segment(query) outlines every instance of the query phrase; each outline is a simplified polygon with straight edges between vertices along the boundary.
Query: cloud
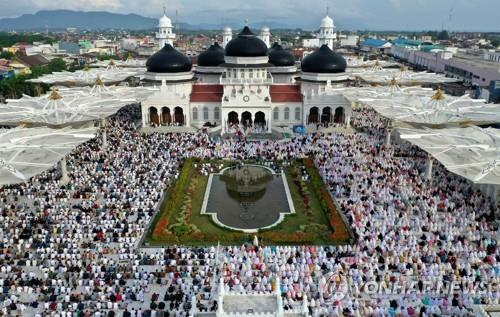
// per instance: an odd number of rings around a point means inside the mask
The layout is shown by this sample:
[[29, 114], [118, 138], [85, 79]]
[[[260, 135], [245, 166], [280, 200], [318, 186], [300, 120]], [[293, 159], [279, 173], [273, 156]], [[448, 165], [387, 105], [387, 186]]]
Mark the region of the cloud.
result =
[[180, 20], [195, 24], [205, 23], [216, 24], [223, 20], [242, 21], [246, 18], [254, 22], [271, 21], [299, 27], [315, 27], [324, 15], [328, 4], [330, 8], [330, 13], [338, 23], [351, 25], [357, 23], [371, 29], [440, 29], [441, 25], [448, 26], [450, 10], [453, 6], [453, 28], [457, 30], [475, 30], [486, 29], [500, 31], [497, 14], [500, 10], [500, 1], [496, 0], [378, 0], [322, 0], [318, 1], [288, 0], [128, 0], [0, 0], [0, 16], [7, 17], [19, 16], [25, 13], [34, 13], [40, 10], [65, 9], [90, 11], [95, 10], [103, 10], [121, 13], [135, 13], [152, 17], [161, 17], [163, 3], [167, 4], [167, 14], [173, 18], [178, 10]]

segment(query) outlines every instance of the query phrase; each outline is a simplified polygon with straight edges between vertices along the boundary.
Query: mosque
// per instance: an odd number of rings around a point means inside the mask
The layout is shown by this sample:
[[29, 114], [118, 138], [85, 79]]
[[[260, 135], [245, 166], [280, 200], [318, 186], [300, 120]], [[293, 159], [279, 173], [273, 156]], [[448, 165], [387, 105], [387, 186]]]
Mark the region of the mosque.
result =
[[247, 25], [234, 37], [231, 29], [227, 26], [222, 32], [222, 44], [215, 43], [198, 56], [197, 65], [192, 65], [190, 59], [173, 47], [175, 36], [171, 20], [164, 14], [159, 21], [159, 30], [156, 35], [160, 46], [159, 50], [148, 59], [144, 80], [160, 86], [160, 90], [142, 103], [142, 123], [144, 127], [171, 125], [199, 128], [203, 126], [219, 127], [222, 134], [243, 131], [253, 133], [272, 133], [273, 128], [291, 129], [295, 126], [305, 126], [323, 123], [349, 123], [352, 105], [342, 96], [329, 93], [327, 88], [347, 80], [345, 58], [333, 51], [336, 36], [334, 22], [328, 15], [321, 21], [319, 39], [321, 48], [306, 56], [299, 64], [290, 52], [277, 43], [270, 44], [271, 33], [269, 28], [263, 27], [258, 36]]

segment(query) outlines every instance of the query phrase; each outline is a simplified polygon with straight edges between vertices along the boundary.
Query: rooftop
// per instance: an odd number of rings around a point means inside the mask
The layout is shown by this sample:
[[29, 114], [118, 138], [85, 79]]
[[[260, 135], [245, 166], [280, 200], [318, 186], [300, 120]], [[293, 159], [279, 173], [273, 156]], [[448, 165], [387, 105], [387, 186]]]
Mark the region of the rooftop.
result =
[[459, 61], [472, 65], [476, 67], [488, 69], [493, 70], [500, 70], [500, 63], [484, 59], [483, 55], [477, 55], [469, 54], [459, 53], [454, 56], [454, 59], [456, 59]]

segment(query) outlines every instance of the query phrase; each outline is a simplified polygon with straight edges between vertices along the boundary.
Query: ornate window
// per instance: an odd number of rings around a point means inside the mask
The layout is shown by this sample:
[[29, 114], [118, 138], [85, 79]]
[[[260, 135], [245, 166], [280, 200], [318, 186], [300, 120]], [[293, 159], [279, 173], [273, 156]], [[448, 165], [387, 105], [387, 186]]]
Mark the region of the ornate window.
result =
[[220, 109], [219, 107], [215, 107], [214, 112], [214, 120], [220, 120]]
[[209, 112], [208, 107], [204, 107], [203, 110], [203, 120], [208, 120], [209, 116]]
[[290, 118], [290, 111], [289, 107], [285, 107], [284, 112], [284, 120], [288, 121]]
[[199, 120], [198, 119], [198, 110], [196, 107], [192, 109], [192, 119], [195, 121]]
[[278, 107], [275, 107], [273, 111], [273, 120], [277, 121], [278, 119], [279, 121], [279, 111]]
[[296, 107], [295, 110], [295, 119], [296, 121], [300, 121], [301, 119], [301, 111], [300, 107]]

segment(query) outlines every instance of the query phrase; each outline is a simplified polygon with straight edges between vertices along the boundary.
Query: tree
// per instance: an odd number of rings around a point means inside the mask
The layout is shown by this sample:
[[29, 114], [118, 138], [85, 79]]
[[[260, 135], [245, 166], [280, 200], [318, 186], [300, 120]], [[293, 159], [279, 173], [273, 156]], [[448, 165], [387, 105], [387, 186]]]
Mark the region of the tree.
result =
[[0, 59], [6, 59], [10, 60], [15, 55], [12, 53], [7, 51], [4, 51], [0, 52]]
[[98, 60], [101, 61], [113, 59], [113, 60], [117, 60], [121, 59], [116, 55], [113, 55], [103, 54], [98, 56]]
[[449, 35], [447, 31], [445, 30], [438, 32], [437, 39], [440, 40], [447, 40], [449, 39]]
[[497, 38], [491, 38], [490, 41], [491, 45], [496, 48], [498, 48], [500, 45], [500, 37], [495, 37]]
[[50, 73], [55, 72], [59, 72], [65, 70], [67, 66], [63, 59], [59, 58], [54, 58], [48, 65], [48, 70]]
[[27, 75], [17, 75], [10, 78], [1, 80], [0, 83], [0, 95], [13, 99], [20, 98], [23, 94], [27, 94], [33, 96], [39, 95], [46, 92], [49, 88], [49, 86], [44, 84], [34, 84], [26, 81], [27, 79], [36, 78], [43, 75], [58, 71], [66, 70], [66, 63], [61, 58], [55, 58], [47, 65], [31, 67], [31, 74]]

